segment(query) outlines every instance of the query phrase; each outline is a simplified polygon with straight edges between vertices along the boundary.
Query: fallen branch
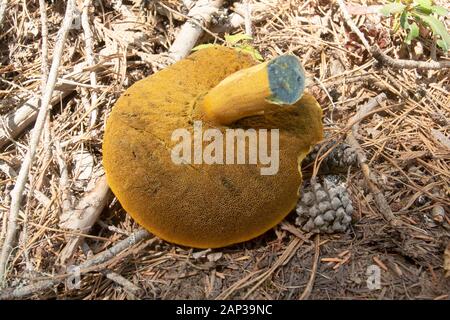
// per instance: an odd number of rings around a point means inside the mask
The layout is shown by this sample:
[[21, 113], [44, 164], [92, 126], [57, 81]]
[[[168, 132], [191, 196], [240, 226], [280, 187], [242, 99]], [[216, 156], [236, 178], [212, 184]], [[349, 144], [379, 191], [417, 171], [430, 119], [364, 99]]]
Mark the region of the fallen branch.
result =
[[33, 131], [31, 135], [29, 149], [24, 159], [15, 184], [14, 188], [11, 192], [11, 202], [6, 235], [3, 245], [0, 257], [0, 286], [4, 286], [5, 277], [9, 258], [12, 251], [17, 231], [17, 219], [25, 186], [28, 179], [29, 170], [34, 159], [37, 148], [50, 104], [57, 79], [58, 72], [65, 43], [68, 32], [71, 27], [72, 23], [73, 14], [75, 6], [75, 0], [68, 0], [65, 15], [56, 43], [52, 63], [45, 90], [42, 95], [41, 104]]
[[[87, 233], [95, 223], [106, 204], [107, 197], [109, 193], [109, 189], [106, 180], [106, 176], [102, 175], [98, 180], [93, 189], [86, 194], [77, 204], [72, 210], [64, 211], [60, 218], [60, 227], [67, 229], [76, 231], [80, 233]], [[59, 258], [60, 262], [64, 264], [69, 259], [70, 259], [77, 248], [80, 241], [84, 238], [81, 236], [70, 236], [65, 246], [61, 252]]]
[[103, 273], [106, 277], [107, 278], [113, 281], [122, 287], [127, 292], [135, 297], [139, 298], [144, 294], [144, 290], [133, 283], [122, 276], [110, 270], [108, 270], [103, 272]]
[[447, 68], [450, 68], [450, 61], [432, 61], [428, 62], [424, 61], [406, 60], [400, 59], [395, 59], [390, 57], [381, 51], [380, 47], [373, 47], [370, 51], [373, 57], [382, 64], [393, 68], [400, 69], [414, 69], [435, 70], [439, 70]]
[[450, 242], [449, 242], [444, 252], [444, 264], [445, 276], [446, 278], [450, 277]]
[[203, 33], [203, 28], [207, 27], [211, 21], [211, 17], [221, 6], [224, 0], [216, 0], [212, 1], [204, 0], [198, 0], [195, 5], [188, 13], [189, 20], [184, 23], [179, 32], [169, 51], [168, 56], [172, 61], [179, 61], [189, 54]]
[[[92, 271], [92, 267], [101, 265], [114, 258], [119, 254], [137, 243], [143, 240], [150, 238], [151, 234], [147, 231], [143, 229], [140, 229], [135, 232], [125, 239], [120, 241], [110, 248], [98, 254], [72, 269], [73, 270], [79, 270], [81, 274]], [[57, 276], [53, 279], [39, 281], [33, 284], [18, 288], [8, 288], [0, 292], [0, 300], [9, 299], [14, 299], [23, 298], [52, 287], [64, 281], [73, 275], [69, 273]]]
[[355, 115], [349, 119], [348, 124], [351, 128], [346, 139], [347, 143], [353, 147], [356, 153], [358, 162], [370, 191], [374, 195], [374, 200], [380, 212], [387, 221], [393, 226], [398, 226], [400, 222], [394, 215], [387, 201], [382, 192], [378, 187], [376, 183], [372, 180], [372, 176], [370, 168], [367, 163], [367, 159], [363, 149], [362, 148], [356, 138], [358, 135], [359, 121], [363, 118], [382, 102], [387, 99], [386, 94], [382, 93], [369, 101], [366, 105], [362, 106]]

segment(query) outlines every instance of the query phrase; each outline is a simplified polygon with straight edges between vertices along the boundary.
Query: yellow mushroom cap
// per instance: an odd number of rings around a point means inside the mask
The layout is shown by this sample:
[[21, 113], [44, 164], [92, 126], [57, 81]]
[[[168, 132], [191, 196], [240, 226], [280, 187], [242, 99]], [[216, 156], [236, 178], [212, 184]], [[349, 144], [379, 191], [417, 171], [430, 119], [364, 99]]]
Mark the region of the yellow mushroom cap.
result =
[[[174, 164], [170, 154], [178, 142], [171, 139], [173, 130], [185, 127], [193, 136], [193, 122], [201, 117], [197, 112], [205, 94], [225, 78], [239, 70], [253, 66], [257, 63], [247, 54], [223, 47], [217, 46], [201, 50], [157, 73], [134, 84], [119, 98], [107, 121], [103, 145], [103, 161], [109, 185], [123, 207], [138, 223], [154, 234], [172, 243], [199, 248], [215, 248], [245, 241], [260, 235], [276, 225], [295, 207], [301, 182], [300, 163], [313, 145], [322, 139], [322, 111], [316, 100], [307, 93], [296, 103], [265, 114], [246, 117], [228, 126], [218, 125], [213, 122], [203, 121], [203, 129], [216, 128], [225, 134], [228, 128], [255, 129], [279, 129], [279, 169], [276, 175], [261, 175], [262, 164]], [[209, 144], [204, 141], [203, 149]]]

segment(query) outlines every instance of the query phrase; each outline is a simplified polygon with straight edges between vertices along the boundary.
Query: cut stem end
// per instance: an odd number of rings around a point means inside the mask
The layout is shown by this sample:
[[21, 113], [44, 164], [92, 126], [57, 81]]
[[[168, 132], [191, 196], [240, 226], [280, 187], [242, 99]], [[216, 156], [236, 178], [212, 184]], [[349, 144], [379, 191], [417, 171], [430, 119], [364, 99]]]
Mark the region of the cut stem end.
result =
[[261, 114], [265, 111], [276, 109], [283, 105], [291, 105], [296, 103], [302, 96], [305, 88], [305, 73], [300, 61], [296, 56], [290, 55], [284, 55], [267, 62], [245, 69], [239, 71], [229, 76], [223, 80], [206, 94], [203, 101], [202, 111], [205, 115], [207, 119], [224, 125], [229, 124], [245, 117]]

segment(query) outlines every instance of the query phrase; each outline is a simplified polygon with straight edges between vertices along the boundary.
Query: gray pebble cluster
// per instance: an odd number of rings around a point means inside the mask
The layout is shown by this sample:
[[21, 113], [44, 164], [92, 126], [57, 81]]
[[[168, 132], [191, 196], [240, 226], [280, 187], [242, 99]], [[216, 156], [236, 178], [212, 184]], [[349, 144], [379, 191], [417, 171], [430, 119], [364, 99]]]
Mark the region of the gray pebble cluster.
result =
[[353, 207], [347, 190], [344, 184], [338, 182], [336, 178], [332, 176], [328, 176], [320, 183], [312, 180], [309, 186], [303, 189], [301, 198], [296, 209], [298, 216], [295, 223], [307, 232], [320, 233], [330, 233], [345, 232], [348, 228], [352, 220]]

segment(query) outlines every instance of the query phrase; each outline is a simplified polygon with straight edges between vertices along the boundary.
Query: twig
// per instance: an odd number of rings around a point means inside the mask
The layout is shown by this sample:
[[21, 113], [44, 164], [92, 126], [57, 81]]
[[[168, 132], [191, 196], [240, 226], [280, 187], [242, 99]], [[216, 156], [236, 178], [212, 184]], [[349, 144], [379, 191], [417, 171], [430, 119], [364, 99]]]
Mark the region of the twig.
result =
[[[6, 116], [2, 117], [0, 125], [0, 148], [2, 148], [18, 136], [32, 123], [36, 120], [38, 114], [40, 99], [36, 97], [32, 97], [16, 110], [7, 114]], [[72, 93], [75, 88], [74, 84], [69, 86], [65, 86], [54, 91], [53, 95], [50, 102], [50, 108]], [[71, 78], [75, 81], [80, 82], [85, 82], [87, 79], [86, 74], [82, 68], [85, 67], [85, 63], [80, 63], [73, 67], [74, 72], [72, 72], [64, 76], [63, 79]]]
[[68, 212], [72, 207], [72, 203], [71, 198], [69, 195], [69, 179], [68, 170], [66, 162], [64, 158], [64, 154], [60, 145], [59, 140], [55, 144], [56, 158], [58, 163], [60, 176], [59, 187], [61, 191], [61, 205], [63, 213]]
[[349, 119], [347, 128], [348, 127], [352, 129], [354, 135], [357, 136], [357, 132], [359, 129], [359, 123], [369, 114], [379, 105], [384, 101], [388, 98], [387, 97], [385, 93], [380, 94], [374, 98], [369, 100], [366, 104], [360, 107], [360, 108], [354, 116]]
[[7, 0], [0, 0], [0, 29], [2, 26], [5, 15], [6, 9], [8, 2]]
[[189, 10], [192, 8], [195, 3], [195, 0], [182, 0], [184, 6]]
[[7, 264], [13, 245], [17, 231], [17, 219], [26, 182], [27, 182], [29, 170], [33, 161], [40, 138], [56, 82], [65, 42], [68, 32], [72, 24], [72, 19], [75, 6], [75, 0], [68, 0], [65, 15], [55, 46], [52, 64], [45, 90], [42, 97], [41, 105], [34, 128], [31, 135], [30, 144], [29, 149], [24, 159], [14, 188], [11, 193], [11, 204], [8, 219], [7, 232], [0, 256], [0, 286], [4, 285], [5, 277], [7, 268]]
[[107, 271], [102, 272], [107, 278], [115, 282], [125, 289], [125, 291], [129, 293], [138, 298], [142, 296], [144, 294], [144, 290], [125, 278], [117, 273], [110, 270], [105, 270]]
[[317, 234], [315, 240], [315, 252], [313, 260], [313, 265], [308, 283], [303, 292], [299, 298], [299, 300], [304, 300], [308, 299], [312, 290], [314, 284], [317, 271], [320, 253], [320, 236], [321, 235]]
[[252, 28], [251, 11], [250, 0], [246, 0], [244, 1], [245, 11], [245, 17], [244, 15], [245, 23], [245, 34], [251, 37], [252, 37]]
[[42, 86], [41, 90], [44, 91], [49, 71], [48, 62], [48, 37], [47, 14], [47, 6], [45, 0], [39, 0], [40, 11], [41, 29], [42, 44], [41, 45], [41, 62], [42, 82]]
[[445, 68], [450, 68], [450, 62], [446, 61], [433, 61], [429, 62], [421, 61], [394, 59], [383, 53], [379, 47], [375, 46], [371, 47], [364, 35], [356, 25], [352, 19], [345, 4], [343, 0], [337, 0], [337, 4], [338, 3], [346, 23], [359, 38], [368, 52], [378, 61], [390, 67], [398, 69], [412, 69], [439, 70]]
[[381, 63], [393, 68], [400, 69], [413, 69], [418, 68], [416, 69], [433, 70], [440, 70], [446, 68], [450, 68], [450, 61], [428, 61], [430, 62], [422, 61], [408, 60], [398, 59], [394, 59], [383, 53], [379, 47], [375, 46], [370, 51], [374, 58]]
[[[47, 14], [47, 5], [45, 0], [39, 0], [39, 4], [41, 25], [41, 34], [42, 38], [41, 51], [41, 71], [42, 75], [41, 86], [41, 92], [44, 92], [48, 77], [49, 70], [48, 61], [48, 37]], [[44, 125], [43, 142], [44, 140], [44, 159], [42, 163], [44, 168], [51, 160], [52, 154], [51, 145], [50, 112], [47, 113]], [[42, 184], [42, 179], [35, 187], [39, 190]]]
[[[84, 0], [83, 7], [81, 17], [81, 23], [84, 33], [85, 42], [86, 58], [87, 66], [90, 67], [94, 66], [95, 62], [93, 52], [93, 35], [90, 27], [89, 20], [89, 8], [91, 5], [91, 0]], [[94, 88], [91, 92], [91, 105], [93, 109], [90, 114], [90, 126], [93, 127], [96, 121], [98, 112], [97, 103], [97, 93]], [[93, 87], [97, 86], [96, 72], [92, 69], [89, 74], [90, 78], [90, 82]]]
[[[238, 28], [243, 25], [245, 25], [245, 18], [246, 12], [244, 4], [237, 2], [234, 5], [234, 12], [228, 15], [222, 23], [212, 25], [210, 30], [215, 33], [230, 33], [234, 29]], [[262, 3], [259, 2], [255, 3], [250, 3], [250, 11], [252, 15], [252, 23], [259, 22], [267, 18], [263, 13], [267, 13], [269, 10], [269, 5], [266, 3]]]
[[348, 124], [352, 124], [346, 140], [348, 144], [352, 146], [356, 152], [358, 163], [362, 171], [367, 184], [374, 197], [375, 202], [380, 212], [389, 223], [393, 226], [398, 226], [400, 222], [394, 215], [385, 197], [374, 181], [372, 180], [370, 168], [367, 163], [367, 159], [363, 150], [356, 138], [358, 134], [357, 131], [359, 127], [359, 119], [362, 119], [383, 101], [387, 99], [386, 95], [383, 93], [372, 99], [365, 105], [360, 108], [354, 117], [349, 119]]
[[178, 61], [188, 55], [199, 39], [203, 32], [203, 27], [208, 26], [211, 20], [211, 15], [221, 7], [223, 0], [215, 0], [211, 1], [205, 0], [198, 0], [193, 8], [189, 12], [190, 20], [186, 21], [180, 30], [168, 53], [169, 58], [174, 61]]
[[[94, 188], [86, 194], [81, 199], [73, 209], [66, 211], [64, 211], [60, 218], [60, 226], [63, 228], [78, 231], [82, 233], [87, 233], [95, 223], [106, 204], [107, 197], [109, 193], [109, 189], [106, 181], [106, 177], [104, 175], [94, 184]], [[59, 259], [62, 263], [70, 259], [83, 237], [79, 236], [70, 236], [64, 248], [61, 252]]]
[[337, 0], [337, 1], [346, 23], [359, 38], [368, 52], [371, 52], [371, 47], [364, 35], [356, 25], [352, 19], [349, 13], [346, 5], [343, 0]]
[[[152, 236], [147, 230], [140, 229], [135, 232], [125, 239], [120, 241], [110, 248], [85, 261], [85, 262], [76, 267], [81, 273], [90, 272], [89, 268], [100, 265], [112, 259], [122, 252], [140, 241], [150, 238]], [[0, 292], [0, 300], [21, 298], [40, 292], [64, 281], [72, 274], [63, 274], [65, 275], [57, 276], [53, 279], [47, 280], [42, 280], [30, 285], [19, 288], [8, 288]]]

